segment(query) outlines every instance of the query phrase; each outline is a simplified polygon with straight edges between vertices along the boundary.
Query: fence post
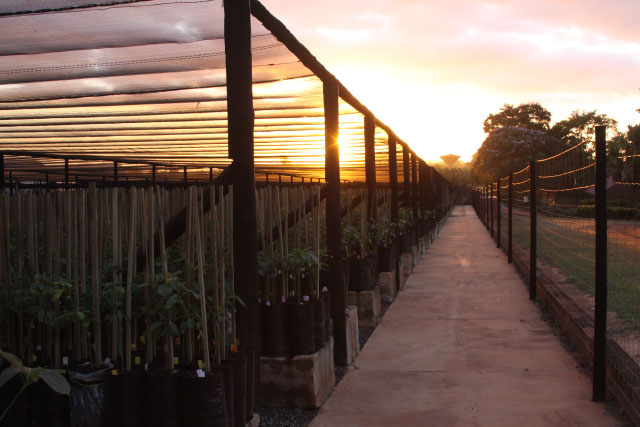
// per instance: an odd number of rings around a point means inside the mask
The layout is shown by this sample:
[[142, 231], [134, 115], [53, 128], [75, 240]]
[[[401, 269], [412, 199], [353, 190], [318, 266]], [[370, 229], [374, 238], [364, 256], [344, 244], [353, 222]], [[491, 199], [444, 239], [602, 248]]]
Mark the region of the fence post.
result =
[[509, 173], [508, 206], [508, 263], [512, 263], [513, 242], [512, 238], [513, 224], [512, 208], [513, 206], [513, 173]]
[[485, 184], [484, 188], [484, 192], [485, 216], [485, 225], [488, 231], [490, 230], [489, 215], [489, 192], [488, 185]]
[[491, 238], [494, 238], [494, 204], [493, 195], [494, 197], [493, 183], [491, 183], [490, 186], [490, 190], [489, 195], [490, 193], [489, 205], [490, 227], [490, 234]]
[[496, 184], [497, 192], [497, 209], [496, 213], [497, 217], [497, 248], [501, 248], [501, 240], [500, 242], [501, 236], [501, 195], [500, 180], [499, 178]]
[[596, 126], [595, 189], [596, 206], [595, 235], [596, 240], [595, 263], [595, 315], [594, 322], [593, 401], [600, 402], [605, 400], [606, 390], [606, 345], [607, 289], [607, 215], [606, 180], [606, 126]]
[[[259, 408], [260, 398], [260, 324], [258, 294], [259, 290], [257, 258], [257, 229], [255, 191], [254, 144], [254, 115], [252, 83], [251, 30], [250, 0], [223, 1], [224, 15], [224, 36], [227, 91], [228, 131], [228, 155], [233, 161], [231, 168], [231, 182], [233, 186], [233, 258], [235, 267], [234, 271], [237, 294], [244, 302], [244, 307], [238, 307], [237, 328], [240, 345], [248, 350], [249, 364], [253, 369], [248, 371], [247, 380], [247, 409], [255, 410]], [[185, 186], [187, 169], [185, 165]]]
[[115, 161], [113, 163], [113, 183], [114, 187], [117, 187], [118, 185], [118, 163], [119, 162]]
[[325, 178], [327, 183], [326, 212], [329, 289], [331, 300], [330, 308], [334, 326], [334, 359], [336, 364], [340, 366], [347, 366], [347, 346], [345, 304], [345, 288], [342, 257], [342, 240], [340, 190], [340, 170], [338, 138], [339, 134], [339, 89], [336, 81], [325, 81], [323, 86], [325, 125]]
[[69, 189], [70, 188], [69, 173], [69, 159], [65, 157], [64, 175], [65, 189]]
[[536, 300], [536, 280], [537, 258], [537, 223], [536, 182], [536, 162], [533, 160], [530, 161], [530, 238], [530, 275], [529, 282], [530, 300]]

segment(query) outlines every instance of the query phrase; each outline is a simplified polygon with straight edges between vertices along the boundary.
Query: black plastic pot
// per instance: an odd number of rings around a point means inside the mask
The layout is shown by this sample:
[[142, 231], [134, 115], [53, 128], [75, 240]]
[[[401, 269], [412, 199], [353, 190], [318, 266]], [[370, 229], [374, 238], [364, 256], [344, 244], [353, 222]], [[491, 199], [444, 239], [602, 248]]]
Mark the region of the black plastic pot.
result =
[[312, 354], [315, 352], [313, 327], [314, 323], [313, 304], [305, 302], [300, 303], [296, 302], [287, 302], [287, 314], [291, 347], [291, 352], [292, 356], [308, 354]]
[[267, 355], [280, 356], [287, 356], [289, 353], [289, 341], [288, 330], [286, 322], [286, 313], [285, 304], [277, 301], [268, 306], [266, 305], [261, 305], [261, 321], [262, 353]]
[[314, 343], [315, 351], [320, 350], [324, 345], [326, 338], [326, 324], [325, 317], [324, 300], [321, 296], [321, 298], [312, 300], [313, 307], [314, 323], [313, 322]]
[[377, 256], [375, 255], [369, 255], [359, 260], [357, 259], [352, 259], [350, 263], [351, 270], [350, 275], [349, 290], [358, 292], [372, 290], [375, 288], [376, 278], [376, 266]]
[[405, 232], [401, 234], [400, 233], [399, 242], [399, 249], [400, 253], [410, 253], [411, 251], [411, 237], [409, 232]]
[[331, 308], [330, 299], [331, 301], [330, 292], [326, 291], [321, 292], [321, 297], [323, 301], [323, 305], [325, 325], [325, 341], [328, 341], [331, 335]]
[[177, 375], [166, 372], [148, 372], [145, 378], [145, 391], [144, 395], [145, 409], [145, 420], [147, 426], [170, 427], [174, 426], [178, 427], [182, 426], [182, 414], [179, 396], [179, 387], [180, 381]]
[[144, 382], [142, 373], [138, 371], [113, 370], [109, 372], [105, 378], [104, 391], [104, 427], [136, 427], [144, 425], [144, 409], [143, 400]]
[[[31, 425], [28, 402], [28, 389], [21, 394], [7, 414], [3, 423], [2, 426], [26, 426]], [[15, 376], [0, 389], [0, 413], [3, 413], [7, 407], [21, 388], [23, 384], [22, 378], [20, 374]]]
[[392, 271], [395, 267], [395, 245], [391, 244], [387, 247], [381, 244], [378, 248], [378, 272], [388, 272]]
[[228, 427], [228, 421], [226, 415], [226, 407], [222, 369], [218, 368], [212, 368], [211, 372], [206, 372], [206, 377], [197, 377], [195, 372], [191, 371], [183, 373], [180, 379], [180, 388], [182, 400], [182, 421], [184, 426], [195, 427]]
[[66, 427], [70, 424], [69, 401], [69, 396], [55, 392], [47, 385], [42, 381], [38, 381], [32, 387], [32, 400], [34, 404], [33, 411], [35, 415], [35, 425], [45, 427]]

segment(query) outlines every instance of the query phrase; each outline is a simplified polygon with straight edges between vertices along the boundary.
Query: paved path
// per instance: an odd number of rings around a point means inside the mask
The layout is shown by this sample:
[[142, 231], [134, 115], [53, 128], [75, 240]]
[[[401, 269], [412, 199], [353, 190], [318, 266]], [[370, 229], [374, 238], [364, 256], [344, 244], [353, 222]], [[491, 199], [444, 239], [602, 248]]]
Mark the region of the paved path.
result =
[[591, 402], [591, 381], [578, 368], [574, 357], [566, 351], [550, 326], [542, 320], [536, 306], [528, 300], [528, 290], [501, 251], [496, 248], [469, 205], [456, 208], [434, 245], [423, 258], [357, 359], [354, 370], [348, 372], [312, 423], [311, 427], [332, 426], [517, 426], [617, 426], [617, 421], [605, 412], [604, 405]]

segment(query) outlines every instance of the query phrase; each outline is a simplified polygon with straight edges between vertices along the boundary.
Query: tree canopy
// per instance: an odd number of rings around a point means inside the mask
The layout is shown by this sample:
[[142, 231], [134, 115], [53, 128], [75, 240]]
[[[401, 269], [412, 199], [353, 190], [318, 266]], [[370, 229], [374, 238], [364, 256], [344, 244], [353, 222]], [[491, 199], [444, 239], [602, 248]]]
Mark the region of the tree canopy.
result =
[[515, 106], [506, 103], [497, 114], [491, 114], [485, 119], [483, 128], [484, 132], [488, 134], [499, 128], [506, 127], [517, 127], [536, 130], [540, 130], [544, 131], [549, 129], [552, 114], [538, 103], [526, 103]]
[[595, 126], [605, 125], [611, 130], [610, 134], [617, 135], [616, 122], [605, 114], [598, 114], [596, 110], [590, 111], [574, 111], [567, 119], [562, 120], [551, 126], [551, 113], [538, 103], [526, 103], [515, 106], [506, 103], [497, 114], [490, 114], [484, 122], [484, 130], [487, 136], [479, 150], [473, 156], [472, 165], [474, 174], [487, 180], [493, 180], [499, 177], [503, 177], [526, 166], [530, 160], [538, 160], [561, 152], [580, 143], [585, 143], [580, 151], [586, 156], [592, 155]]

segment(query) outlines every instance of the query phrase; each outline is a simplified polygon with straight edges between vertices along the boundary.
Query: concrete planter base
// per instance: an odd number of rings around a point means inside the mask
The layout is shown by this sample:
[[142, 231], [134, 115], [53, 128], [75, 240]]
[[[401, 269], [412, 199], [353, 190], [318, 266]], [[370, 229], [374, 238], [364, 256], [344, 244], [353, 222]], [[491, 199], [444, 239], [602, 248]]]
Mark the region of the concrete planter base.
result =
[[400, 258], [402, 266], [402, 275], [405, 276], [405, 282], [407, 277], [412, 274], [412, 269], [411, 254], [409, 253], [405, 253], [400, 255]]
[[347, 365], [353, 364], [360, 351], [358, 322], [357, 307], [353, 305], [347, 305], [345, 309], [346, 321], [347, 350]]
[[389, 272], [383, 272], [379, 274], [378, 284], [379, 284], [381, 296], [383, 298], [390, 298], [391, 302], [393, 300], [396, 294], [397, 287], [395, 277], [395, 269]]
[[418, 246], [414, 246], [411, 246], [411, 266], [412, 268], [416, 266], [418, 261]]
[[381, 298], [380, 289], [377, 285], [374, 290], [369, 291], [355, 292], [351, 291], [347, 292], [347, 296], [346, 301], [347, 305], [352, 305], [357, 307], [357, 312], [358, 322], [360, 327], [376, 327], [380, 320], [381, 310]]
[[335, 374], [333, 354], [333, 337], [331, 337], [324, 347], [314, 354], [296, 356], [292, 358], [263, 356], [260, 358], [261, 392], [261, 398], [263, 402], [271, 406], [290, 407], [296, 407], [306, 409], [312, 409], [321, 407], [335, 385]]
[[254, 413], [251, 420], [246, 423], [245, 426], [248, 427], [259, 427], [260, 425], [260, 415], [256, 413]]

